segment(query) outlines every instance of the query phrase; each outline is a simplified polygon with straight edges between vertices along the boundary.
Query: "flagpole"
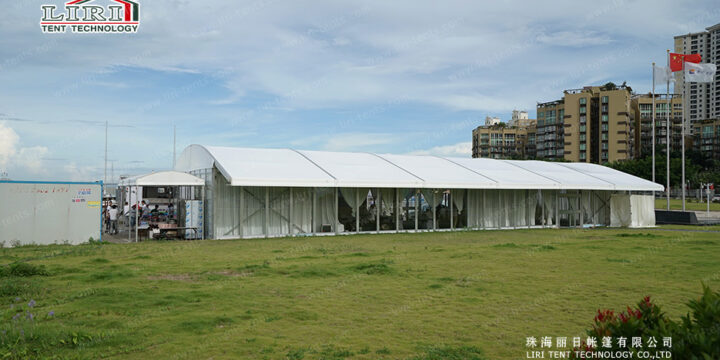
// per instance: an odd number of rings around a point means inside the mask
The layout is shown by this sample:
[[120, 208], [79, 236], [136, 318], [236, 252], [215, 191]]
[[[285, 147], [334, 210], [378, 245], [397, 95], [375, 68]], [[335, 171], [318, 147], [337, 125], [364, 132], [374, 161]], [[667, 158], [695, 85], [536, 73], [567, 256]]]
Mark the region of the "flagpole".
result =
[[685, 62], [683, 57], [682, 66], [682, 76], [683, 80], [682, 97], [682, 104], [681, 127], [681, 141], [682, 171], [682, 211], [686, 211], [686, 206], [685, 202], [686, 194], [685, 171], [685, 96], [686, 80], [684, 74], [685, 66]]
[[[668, 75], [666, 83], [667, 84], [666, 93], [666, 101], [668, 106], [666, 126], [666, 201], [667, 211], [671, 210], [670, 209], [670, 128], [670, 113], [669, 109], [671, 105], [671, 102], [669, 92], [670, 79]], [[667, 62], [668, 70], [670, 67], [670, 51], [668, 48], [667, 53]]]
[[652, 182], [656, 182], [655, 169], [655, 128], [655, 61], [652, 64]]

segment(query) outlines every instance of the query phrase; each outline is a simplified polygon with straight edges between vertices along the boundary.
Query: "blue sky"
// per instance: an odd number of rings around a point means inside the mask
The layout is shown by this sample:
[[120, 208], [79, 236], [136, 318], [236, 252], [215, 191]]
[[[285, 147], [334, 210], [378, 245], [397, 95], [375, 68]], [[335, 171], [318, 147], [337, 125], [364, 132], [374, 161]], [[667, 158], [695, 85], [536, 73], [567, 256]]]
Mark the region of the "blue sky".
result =
[[26, 0], [7, 3], [0, 18], [0, 169], [14, 179], [61, 180], [98, 180], [103, 178], [104, 122], [110, 123], [109, 156], [116, 176], [170, 168], [172, 161], [172, 128], [177, 127], [177, 152], [194, 143], [213, 145], [470, 156], [470, 131], [489, 115], [508, 119], [513, 109], [526, 109], [534, 116], [536, 103], [559, 98], [563, 89], [625, 81], [638, 92], [650, 91], [651, 61], [662, 63], [675, 35], [698, 31], [720, 22], [720, 8], [715, 1], [695, 1], [689, 6], [676, 1], [615, 0], [604, 2], [556, 1], [515, 1], [490, 3], [474, 1], [419, 2], [415, 1], [238, 1], [140, 0], [140, 31], [136, 34], [42, 34], [39, 25], [42, 4], [63, 5], [59, 0]]

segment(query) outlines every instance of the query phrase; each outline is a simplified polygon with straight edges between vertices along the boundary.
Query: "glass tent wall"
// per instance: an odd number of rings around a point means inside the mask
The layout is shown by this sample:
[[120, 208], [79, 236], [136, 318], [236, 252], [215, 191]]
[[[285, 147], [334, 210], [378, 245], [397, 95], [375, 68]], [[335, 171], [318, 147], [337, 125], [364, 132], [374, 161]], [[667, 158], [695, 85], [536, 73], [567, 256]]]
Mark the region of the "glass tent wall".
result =
[[400, 189], [271, 187], [231, 186], [220, 176], [215, 178], [212, 203], [210, 235], [215, 238], [242, 238], [271, 237], [306, 234], [331, 234], [474, 229], [511, 229], [516, 228], [602, 226], [609, 224], [609, 201], [612, 191], [574, 191], [510, 189]]

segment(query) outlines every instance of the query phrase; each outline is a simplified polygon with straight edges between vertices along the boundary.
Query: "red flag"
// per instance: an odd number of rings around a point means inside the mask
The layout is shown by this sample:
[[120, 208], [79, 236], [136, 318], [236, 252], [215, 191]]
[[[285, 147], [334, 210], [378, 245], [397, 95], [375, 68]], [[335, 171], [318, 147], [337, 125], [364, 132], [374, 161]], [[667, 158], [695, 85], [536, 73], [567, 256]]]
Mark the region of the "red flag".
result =
[[670, 53], [670, 68], [672, 72], [681, 71], [683, 68], [683, 61], [694, 63], [701, 63], [701, 54], [688, 54]]

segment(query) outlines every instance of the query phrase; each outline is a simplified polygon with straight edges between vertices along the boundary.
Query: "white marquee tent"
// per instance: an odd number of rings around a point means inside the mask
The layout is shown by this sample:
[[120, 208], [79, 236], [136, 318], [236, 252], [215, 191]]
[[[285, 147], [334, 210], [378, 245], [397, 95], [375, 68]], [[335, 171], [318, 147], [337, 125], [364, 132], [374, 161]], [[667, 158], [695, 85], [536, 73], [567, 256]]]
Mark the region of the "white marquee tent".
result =
[[[146, 186], [153, 187], [178, 186], [187, 187], [205, 187], [205, 180], [189, 173], [176, 171], [158, 171], [121, 179], [118, 185], [123, 188], [123, 199], [131, 199], [131, 202], [139, 202], [138, 198], [130, 195], [131, 193], [138, 194], [142, 193], [141, 188]], [[135, 241], [138, 241], [138, 231], [139, 227], [138, 212], [135, 212], [134, 231]], [[128, 230], [128, 238], [130, 239], [131, 232]], [[205, 192], [201, 190], [201, 194], [204, 196]]]
[[[650, 192], [664, 190], [661, 185], [606, 167], [593, 164], [398, 155], [346, 152], [305, 151], [289, 149], [234, 148], [191, 145], [185, 149], [178, 160], [176, 170], [190, 173], [205, 179], [207, 196], [206, 215], [209, 235], [216, 238], [279, 236], [300, 234], [417, 231], [465, 229], [611, 225], [611, 212], [627, 213], [622, 221], [612, 223], [646, 226], [655, 225], [653, 208], [612, 210], [609, 199], [620, 194], [635, 197], [651, 197]], [[650, 201], [615, 201], [623, 206], [651, 206]], [[634, 221], [624, 218], [644, 214]]]

